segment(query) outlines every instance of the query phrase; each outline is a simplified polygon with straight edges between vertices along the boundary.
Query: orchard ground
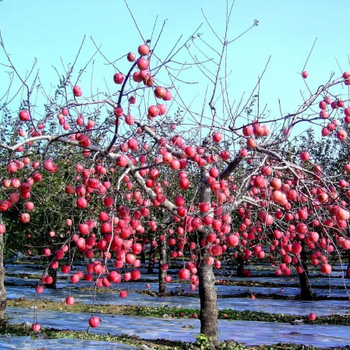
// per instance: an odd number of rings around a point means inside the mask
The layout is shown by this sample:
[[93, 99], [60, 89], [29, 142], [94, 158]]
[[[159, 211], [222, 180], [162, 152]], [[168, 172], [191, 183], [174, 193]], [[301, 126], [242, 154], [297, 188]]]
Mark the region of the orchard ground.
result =
[[[50, 339], [42, 340], [43, 336], [51, 339], [76, 338], [82, 342], [58, 343], [58, 346], [74, 347], [87, 346], [86, 340], [93, 340], [98, 342], [89, 344], [93, 350], [104, 346], [103, 341], [123, 343], [141, 350], [144, 344], [150, 349], [205, 349], [205, 338], [197, 338], [199, 322], [195, 318], [199, 313], [198, 295], [189, 289], [189, 284], [180, 281], [176, 282], [176, 268], [170, 269], [169, 274], [174, 277], [174, 282], [168, 284], [168, 294], [164, 297], [158, 297], [157, 274], [146, 274], [146, 265], [142, 270], [142, 281], [121, 283], [112, 289], [101, 288], [93, 298], [94, 288], [74, 286], [63, 274], [59, 275], [58, 290], [48, 289], [38, 297], [34, 289], [41, 271], [40, 264], [19, 264], [7, 264], [8, 276], [6, 280], [8, 295], [8, 308], [9, 324], [2, 329], [2, 333], [11, 333], [13, 337], [0, 340], [1, 344], [14, 344], [28, 348], [37, 346], [54, 346]], [[222, 349], [301, 349], [301, 344], [315, 348], [333, 348], [339, 349], [347, 344], [347, 330], [350, 324], [349, 303], [344, 285], [349, 286], [350, 282], [341, 277], [341, 266], [335, 266], [331, 278], [322, 276], [316, 271], [310, 271], [310, 278], [318, 301], [298, 301], [300, 289], [295, 275], [291, 277], [277, 277], [268, 264], [257, 266], [253, 264], [249, 267], [252, 277], [236, 278], [232, 269], [223, 269], [221, 282], [217, 283], [219, 315], [219, 339], [229, 341], [221, 344]], [[86, 333], [86, 321], [91, 313], [101, 318], [101, 322], [98, 328], [92, 328]], [[38, 334], [31, 331], [30, 326], [35, 313], [42, 328]], [[75, 305], [67, 305], [65, 301], [68, 295], [75, 297]], [[118, 295], [121, 289], [127, 291], [128, 297], [123, 299]], [[313, 311], [317, 316], [315, 321], [309, 321], [309, 315]], [[81, 270], [85, 265], [77, 266]], [[29, 340], [30, 336], [34, 336], [33, 340]], [[296, 343], [287, 346], [286, 343]]]

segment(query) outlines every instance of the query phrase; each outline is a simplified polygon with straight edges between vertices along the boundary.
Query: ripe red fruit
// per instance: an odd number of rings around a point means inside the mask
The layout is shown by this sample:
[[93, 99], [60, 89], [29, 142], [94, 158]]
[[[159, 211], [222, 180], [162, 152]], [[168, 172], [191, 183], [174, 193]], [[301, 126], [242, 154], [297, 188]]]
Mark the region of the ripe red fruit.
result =
[[339, 130], [337, 133], [337, 137], [340, 141], [344, 141], [347, 137], [347, 134], [345, 130]]
[[135, 139], [129, 139], [128, 142], [128, 147], [131, 149], [129, 150], [137, 151], [139, 149], [137, 140]]
[[1, 223], [0, 226], [0, 234], [4, 234], [6, 231], [6, 226], [5, 225]]
[[[10, 162], [7, 166], [7, 171], [11, 173], [15, 173], [18, 169], [17, 164], [14, 162]], [[13, 185], [11, 186], [15, 188], [17, 188], [13, 186]], [[11, 182], [12, 183], [12, 179]], [[19, 180], [18, 181], [19, 183]]]
[[122, 107], [116, 107], [113, 112], [115, 113], [113, 114], [117, 117], [118, 117], [122, 116], [124, 112]]
[[316, 314], [314, 313], [310, 313], [308, 317], [310, 319], [308, 320], [315, 321], [316, 317]]
[[319, 108], [323, 110], [325, 110], [327, 107], [327, 103], [324, 101], [320, 101], [319, 104]]
[[[1, 202], [0, 200], [0, 212], [1, 212], [5, 211], [9, 209], [9, 206], [10, 202], [6, 200], [2, 200]], [[13, 203], [13, 200], [12, 202], [10, 198], [11, 203]]]
[[32, 329], [34, 332], [38, 332], [41, 328], [41, 325], [39, 323], [36, 323], [32, 324]]
[[76, 204], [77, 202], [77, 207], [81, 209], [82, 209], [86, 208], [87, 204], [87, 200], [85, 198], [81, 197], [77, 199]]
[[272, 188], [277, 190], [281, 188], [282, 187], [282, 183], [281, 179], [275, 177], [275, 178], [272, 179], [270, 183], [270, 184]]
[[50, 268], [52, 269], [56, 269], [60, 266], [59, 265], [58, 261], [52, 261], [50, 265]]
[[210, 210], [210, 206], [209, 204], [204, 202], [205, 203], [199, 203], [199, 210], [204, 213], [209, 211]]
[[78, 97], [82, 96], [82, 91], [80, 87], [80, 86], [77, 85], [73, 87], [73, 92], [74, 96]]
[[125, 156], [121, 155], [119, 156], [118, 156], [116, 160], [116, 164], [120, 167], [126, 167], [128, 163], [128, 158]]
[[190, 271], [188, 269], [184, 268], [180, 270], [178, 274], [179, 278], [182, 280], [188, 280], [190, 277]]
[[104, 212], [100, 212], [99, 215], [99, 220], [104, 222], [109, 220], [109, 216], [108, 213]]
[[66, 304], [69, 305], [73, 305], [75, 301], [74, 297], [72, 296], [68, 296], [66, 299]]
[[113, 205], [114, 201], [115, 200], [111, 197], [105, 197], [104, 200], [104, 205], [108, 207]]
[[27, 213], [22, 213], [20, 217], [20, 219], [22, 222], [23, 223], [28, 223], [30, 220], [30, 215]]
[[133, 125], [135, 123], [135, 119], [131, 114], [130, 116], [129, 114], [125, 116], [125, 120], [126, 124], [131, 125]]
[[184, 177], [185, 178], [181, 178], [179, 184], [181, 189], [186, 190], [189, 188], [190, 184], [190, 182], [188, 178]]
[[36, 291], [38, 294], [42, 294], [44, 291], [44, 287], [42, 286], [38, 286], [36, 287]]
[[52, 284], [53, 282], [53, 277], [51, 276], [46, 276], [45, 280], [44, 281], [45, 284]]
[[27, 202], [26, 205], [27, 210], [33, 210], [34, 208], [34, 203], [32, 202]]
[[148, 116], [152, 118], [153, 118], [159, 115], [159, 110], [157, 106], [153, 105], [151, 105], [148, 109]]
[[172, 95], [171, 91], [167, 90], [167, 91], [164, 97], [163, 98], [164, 101], [168, 101], [172, 99]]
[[235, 235], [231, 235], [229, 236], [228, 236], [226, 240], [226, 244], [230, 247], [233, 247], [238, 245], [239, 241], [239, 237], [238, 237]]
[[[177, 210], [177, 214], [181, 217], [185, 217], [187, 215], [188, 211], [185, 207], [181, 206], [179, 206]], [[183, 228], [178, 228], [181, 229]]]
[[165, 114], [167, 110], [165, 105], [163, 104], [158, 104], [157, 107], [159, 111], [159, 115], [163, 115]]
[[218, 132], [214, 134], [213, 137], [213, 141], [216, 142], [220, 142], [222, 139], [222, 134], [219, 132]]
[[140, 58], [137, 62], [138, 69], [139, 68], [142, 72], [142, 70], [146, 70], [149, 66], [149, 61], [145, 58]]
[[135, 281], [136, 280], [140, 279], [141, 275], [140, 271], [138, 270], [134, 270], [132, 271], [131, 272], [131, 279]]
[[330, 275], [332, 270], [332, 268], [330, 264], [325, 263], [321, 265], [321, 272], [324, 274]]
[[24, 110], [20, 112], [19, 115], [19, 119], [22, 121], [28, 121], [30, 118], [29, 112], [26, 110]]
[[329, 131], [327, 128], [323, 128], [321, 134], [322, 132], [322, 135], [323, 137], [328, 136], [330, 132]]
[[136, 59], [136, 54], [131, 52], [129, 54], [128, 52], [127, 59], [129, 62], [134, 62]]
[[127, 291], [123, 290], [121, 290], [119, 296], [122, 298], [126, 298], [127, 296]]
[[70, 195], [74, 193], [75, 191], [74, 186], [70, 185], [67, 185], [65, 189], [66, 194]]
[[326, 119], [328, 118], [329, 114], [327, 111], [323, 110], [321, 110], [321, 112], [319, 114], [321, 118]]
[[307, 152], [302, 152], [300, 155], [301, 160], [304, 161], [308, 161], [310, 158], [310, 154]]
[[247, 149], [243, 148], [242, 147], [239, 151], [239, 156], [243, 158], [247, 157], [248, 153]]
[[148, 54], [150, 50], [148, 45], [144, 44], [143, 44], [139, 46], [138, 49], [138, 53], [142, 56], [144, 56]]
[[343, 73], [343, 78], [346, 80], [350, 79], [350, 72], [347, 71]]
[[115, 73], [113, 79], [116, 84], [122, 84], [124, 80], [124, 75], [121, 73]]
[[100, 323], [100, 318], [96, 316], [92, 316], [89, 320], [89, 326], [93, 328], [98, 327]]
[[211, 168], [209, 171], [210, 176], [214, 178], [218, 177], [219, 173], [219, 170], [216, 168]]
[[143, 79], [140, 73], [142, 72], [139, 71], [137, 71], [133, 73], [133, 80], [138, 83], [142, 81]]
[[219, 245], [212, 245], [214, 246], [210, 247], [209, 252], [214, 256], [219, 256], [221, 255], [223, 251], [221, 246]]
[[306, 79], [308, 76], [309, 75], [307, 71], [303, 71], [301, 75], [302, 75], [302, 78]]
[[81, 134], [76, 137], [76, 138], [79, 144], [80, 145], [84, 147], [89, 147], [91, 145], [91, 141], [88, 136], [84, 134]]
[[180, 196], [177, 196], [174, 201], [175, 205], [178, 206], [184, 206], [185, 202], [185, 201], [184, 197]]
[[230, 153], [226, 150], [224, 150], [220, 152], [220, 157], [224, 160], [228, 160], [230, 156]]
[[166, 94], [166, 90], [165, 88], [161, 86], [157, 86], [154, 91], [156, 97], [159, 98], [164, 98]]
[[292, 250], [295, 255], [297, 255], [301, 253], [302, 249], [302, 247], [300, 243], [293, 243], [292, 246]]
[[185, 153], [187, 157], [191, 158], [194, 157], [195, 153], [196, 155], [196, 150], [195, 148], [191, 146], [187, 146], [185, 149]]
[[350, 212], [338, 206], [337, 206], [334, 213], [337, 218], [337, 219], [342, 220], [349, 220], [350, 216]]
[[89, 226], [86, 224], [80, 224], [79, 223], [78, 230], [81, 234], [86, 235], [90, 232]]
[[252, 125], [248, 125], [249, 126], [245, 126], [243, 129], [243, 135], [246, 136], [251, 136], [253, 133], [254, 129]]
[[[247, 148], [252, 149], [257, 147], [257, 144], [254, 138], [250, 138], [248, 139], [247, 140]], [[242, 158], [242, 155], [241, 156]]]
[[65, 274], [70, 272], [71, 269], [70, 266], [66, 265], [63, 265], [61, 270], [63, 274], [64, 272]]
[[164, 277], [164, 281], [167, 283], [170, 283], [171, 281], [171, 276], [168, 275]]

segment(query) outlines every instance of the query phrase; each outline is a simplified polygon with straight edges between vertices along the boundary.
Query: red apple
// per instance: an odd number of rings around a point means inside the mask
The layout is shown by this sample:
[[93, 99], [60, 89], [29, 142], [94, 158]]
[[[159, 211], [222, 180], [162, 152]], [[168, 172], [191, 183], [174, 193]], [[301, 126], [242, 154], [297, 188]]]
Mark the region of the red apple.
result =
[[96, 316], [92, 316], [89, 320], [89, 326], [93, 328], [98, 327], [100, 323], [100, 318]]
[[149, 52], [150, 50], [148, 45], [144, 44], [143, 44], [139, 46], [138, 49], [138, 53], [142, 56], [146, 56]]
[[25, 122], [29, 120], [30, 118], [29, 112], [26, 110], [22, 110], [19, 114], [19, 118], [20, 120]]
[[77, 85], [73, 87], [73, 92], [74, 96], [78, 97], [82, 96], [82, 91], [80, 87], [80, 86]]

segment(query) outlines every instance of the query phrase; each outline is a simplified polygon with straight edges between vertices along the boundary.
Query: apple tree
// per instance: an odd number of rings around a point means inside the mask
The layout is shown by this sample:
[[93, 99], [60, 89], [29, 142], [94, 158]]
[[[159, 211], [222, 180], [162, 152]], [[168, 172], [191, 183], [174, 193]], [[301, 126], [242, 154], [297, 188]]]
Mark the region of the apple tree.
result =
[[[3, 187], [0, 211], [7, 212], [12, 204], [11, 196], [27, 199], [39, 189], [34, 177], [53, 177], [60, 165], [51, 154], [58, 154], [66, 160], [64, 167], [69, 167], [64, 193], [73, 203], [72, 214], [63, 204], [66, 200], [58, 200], [53, 206], [60, 212], [63, 224], [70, 227], [64, 241], [53, 253], [51, 264], [69, 273], [69, 250], [74, 249], [89, 260], [85, 273], [77, 272], [68, 277], [73, 284], [85, 279], [98, 287], [141, 278], [139, 254], [145, 249], [147, 232], [156, 233], [147, 241], [153, 245], [161, 244], [161, 265], [166, 265], [163, 259], [167, 248], [172, 259], [180, 259], [182, 266], [177, 276], [199, 290], [201, 333], [211, 338], [214, 346], [217, 342], [217, 298], [213, 268], [221, 268], [221, 258], [227, 254], [270, 259], [278, 274], [305, 273], [302, 254], [305, 248], [322, 273], [329, 275], [332, 268], [329, 257], [333, 254], [341, 259], [344, 251], [350, 249], [348, 230], [350, 189], [347, 181], [341, 177], [336, 179], [310, 157], [307, 149], [290, 153], [294, 132], [300, 127], [306, 129], [311, 125], [321, 133], [331, 119], [350, 118], [349, 98], [341, 88], [350, 85], [350, 73], [344, 72], [326, 82], [314, 91], [307, 84], [307, 75], [304, 71], [300, 79], [308, 88], [303, 100], [294, 102], [297, 107], [288, 114], [274, 117], [262, 111], [259, 101], [259, 79], [251, 95], [246, 99], [234, 104], [229, 87], [229, 47], [235, 41], [229, 39], [228, 23], [223, 36], [215, 35], [217, 41], [207, 43], [197, 32], [163, 58], [158, 52], [159, 38], [138, 42], [118, 61], [104, 57], [112, 72], [108, 78], [106, 91], [85, 89], [87, 77], [73, 64], [61, 75], [57, 90], [51, 95], [43, 89], [44, 108], [40, 109], [34, 101], [37, 75], [33, 75], [31, 84], [19, 74], [1, 42], [10, 67], [25, 93], [21, 102], [9, 93], [2, 97], [0, 112], [12, 121], [1, 126], [4, 136], [1, 141]], [[189, 65], [205, 78], [203, 85], [192, 87], [188, 91], [206, 91], [202, 104], [187, 102], [179, 87], [190, 85], [185, 74]], [[347, 144], [347, 126], [335, 123], [327, 135]], [[19, 219], [23, 225], [30, 225], [32, 218], [28, 212], [22, 212]], [[180, 64], [176, 57], [181, 52], [187, 52], [191, 61]], [[99, 318], [93, 315], [88, 322], [91, 327], [98, 327]], [[8, 235], [5, 224], [1, 222], [0, 233]], [[160, 278], [169, 283], [169, 277], [161, 273]], [[82, 155], [78, 162], [72, 154]], [[14, 186], [12, 181], [15, 177], [19, 181]]]

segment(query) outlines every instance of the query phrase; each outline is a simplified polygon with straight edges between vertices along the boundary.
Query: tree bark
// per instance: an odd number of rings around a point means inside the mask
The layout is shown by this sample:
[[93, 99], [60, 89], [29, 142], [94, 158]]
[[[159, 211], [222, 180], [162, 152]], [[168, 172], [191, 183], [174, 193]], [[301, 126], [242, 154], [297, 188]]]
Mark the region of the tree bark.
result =
[[155, 246], [154, 248], [152, 244], [151, 245], [149, 253], [149, 257], [147, 273], [150, 274], [154, 273], [153, 272], [154, 267], [155, 251]]
[[199, 284], [200, 308], [200, 317], [201, 325], [200, 332], [205, 335], [211, 338], [214, 344], [218, 343], [217, 342], [217, 320], [218, 316], [217, 299], [217, 295], [215, 287], [215, 277], [213, 271], [212, 265], [207, 265], [203, 260], [199, 262], [198, 270]]
[[146, 260], [146, 256], [144, 250], [142, 250], [140, 254], [140, 256], [141, 264], [145, 264]]
[[166, 292], [166, 287], [165, 276], [167, 275], [167, 271], [162, 269], [162, 265], [167, 263], [166, 246], [166, 239], [164, 240], [159, 240], [159, 270], [158, 274], [159, 282], [159, 295], [164, 295]]
[[[217, 334], [218, 336], [218, 319], [217, 296], [215, 285], [215, 277], [213, 271], [213, 266], [206, 264], [205, 258], [209, 256], [208, 247], [203, 247], [197, 263], [199, 283], [200, 311], [200, 317], [201, 325], [200, 332], [206, 336], [211, 338], [211, 344], [214, 349], [218, 344]], [[201, 168], [201, 178], [200, 201], [201, 202], [211, 203], [211, 190], [206, 181], [209, 175], [208, 165]], [[208, 227], [204, 227], [199, 230], [199, 242], [206, 238], [209, 232]]]
[[300, 295], [300, 299], [303, 300], [313, 300], [314, 298], [312, 291], [312, 290], [309, 279], [308, 267], [306, 262], [307, 260], [307, 253], [305, 249], [305, 245], [303, 243], [302, 245], [302, 250], [300, 256], [301, 267], [303, 268], [303, 272], [299, 274], [300, 288], [301, 286]]
[[243, 258], [241, 257], [243, 256], [238, 255], [236, 260], [237, 262], [237, 276], [240, 277], [244, 277], [244, 262], [245, 262]]
[[[2, 233], [0, 236], [0, 323], [3, 323], [5, 320], [6, 300], [7, 300], [6, 295], [6, 289], [4, 283], [5, 274], [4, 261], [4, 241]], [[0, 217], [0, 222], [1, 220], [1, 215]]]

